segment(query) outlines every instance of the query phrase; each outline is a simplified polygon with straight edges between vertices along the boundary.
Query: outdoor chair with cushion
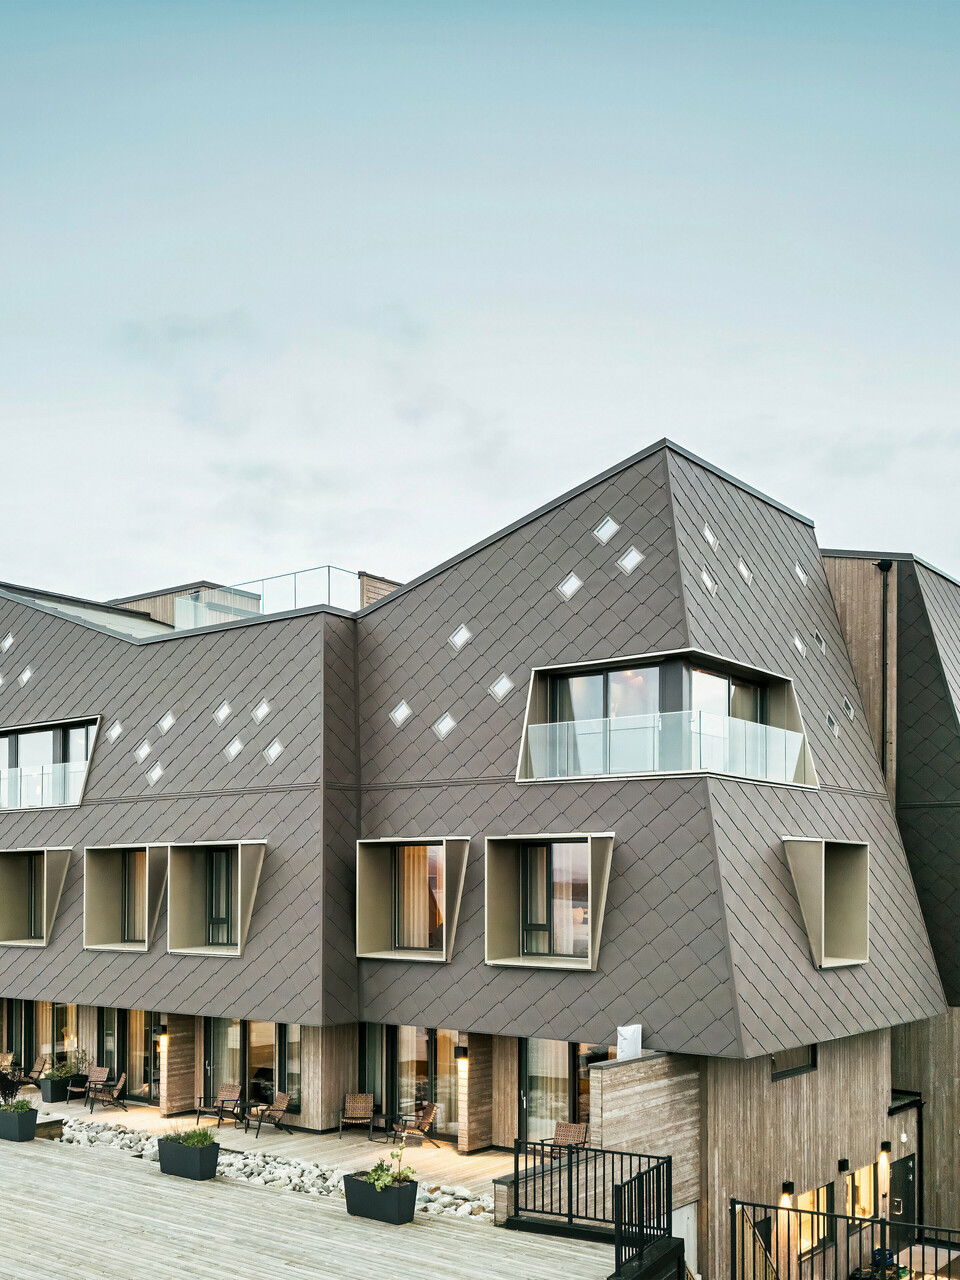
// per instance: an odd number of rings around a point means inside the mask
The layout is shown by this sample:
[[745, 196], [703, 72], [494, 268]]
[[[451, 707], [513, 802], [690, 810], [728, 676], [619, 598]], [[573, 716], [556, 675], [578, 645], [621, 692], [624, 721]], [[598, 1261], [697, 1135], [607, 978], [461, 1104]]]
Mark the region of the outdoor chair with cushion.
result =
[[406, 1141], [411, 1141], [422, 1144], [424, 1140], [430, 1141], [434, 1146], [440, 1146], [429, 1134], [429, 1130], [436, 1117], [438, 1108], [436, 1103], [427, 1103], [415, 1117], [403, 1117], [394, 1123], [394, 1129], [398, 1137], [402, 1137]]
[[339, 1129], [339, 1135], [341, 1139], [344, 1125], [361, 1125], [368, 1127], [368, 1133], [372, 1138], [372, 1123], [374, 1111], [374, 1095], [367, 1093], [361, 1094], [349, 1093], [344, 1096], [344, 1102], [340, 1112]]
[[236, 1124], [239, 1120], [241, 1085], [228, 1082], [220, 1085], [216, 1098], [211, 1102], [202, 1098], [198, 1098], [197, 1111], [197, 1125], [202, 1115], [216, 1116], [218, 1129], [225, 1118], [233, 1118]]
[[31, 1070], [23, 1075], [23, 1083], [37, 1086], [46, 1069], [49, 1055], [43, 1054], [37, 1058]]
[[89, 1068], [89, 1073], [84, 1084], [80, 1085], [69, 1083], [67, 1087], [67, 1101], [69, 1102], [72, 1095], [80, 1095], [86, 1101], [91, 1089], [107, 1083], [110, 1070], [106, 1067], [93, 1066]]
[[290, 1103], [290, 1096], [285, 1093], [278, 1093], [271, 1104], [262, 1104], [246, 1111], [244, 1119], [245, 1132], [248, 1131], [251, 1122], [255, 1122], [257, 1126], [255, 1137], [259, 1137], [260, 1129], [264, 1122], [271, 1123], [279, 1130], [289, 1133], [291, 1131], [285, 1127], [282, 1122]]
[[124, 1098], [126, 1079], [126, 1073], [122, 1073], [115, 1085], [105, 1083], [87, 1089], [91, 1113], [93, 1113], [96, 1102], [100, 1102], [102, 1106], [116, 1105], [126, 1112], [127, 1108]]

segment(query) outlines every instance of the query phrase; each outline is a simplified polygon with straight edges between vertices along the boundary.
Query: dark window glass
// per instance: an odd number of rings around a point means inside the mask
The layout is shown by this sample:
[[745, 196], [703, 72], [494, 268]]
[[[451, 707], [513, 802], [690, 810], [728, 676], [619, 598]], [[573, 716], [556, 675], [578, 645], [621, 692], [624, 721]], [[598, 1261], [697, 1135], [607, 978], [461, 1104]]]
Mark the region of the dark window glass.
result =
[[123, 850], [122, 855], [122, 922], [121, 941], [127, 943], [139, 943], [145, 940], [147, 855], [146, 850]]
[[235, 852], [229, 848], [212, 848], [207, 850], [207, 945], [235, 946], [236, 885]]
[[775, 1080], [815, 1070], [817, 1066], [817, 1045], [811, 1045], [780, 1051], [771, 1055], [772, 1071], [772, 1079]]
[[521, 933], [522, 953], [528, 955], [550, 955], [586, 958], [589, 954], [588, 847], [585, 842], [556, 843], [523, 846], [521, 850]]
[[277, 1029], [278, 1044], [277, 1048], [280, 1082], [279, 1089], [290, 1096], [290, 1111], [299, 1111], [301, 1104], [301, 1029], [299, 1024], [280, 1024]]
[[32, 941], [44, 938], [44, 854], [39, 852], [26, 855], [28, 862], [28, 936]]
[[443, 876], [443, 849], [441, 845], [407, 845], [394, 848], [394, 887], [395, 891], [394, 944], [397, 949], [443, 950], [444, 893]]

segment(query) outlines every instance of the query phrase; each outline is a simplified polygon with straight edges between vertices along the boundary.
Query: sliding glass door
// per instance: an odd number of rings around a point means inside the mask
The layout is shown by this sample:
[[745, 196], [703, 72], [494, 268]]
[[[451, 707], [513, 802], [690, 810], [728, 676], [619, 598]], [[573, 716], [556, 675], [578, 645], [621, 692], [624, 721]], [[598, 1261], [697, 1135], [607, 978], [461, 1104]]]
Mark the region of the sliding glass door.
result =
[[430, 1102], [436, 1103], [437, 1109], [434, 1130], [440, 1136], [455, 1138], [458, 1131], [458, 1100], [457, 1073], [454, 1051], [459, 1041], [459, 1034], [456, 1030], [402, 1026], [397, 1029], [396, 1071], [397, 1087], [397, 1110], [404, 1116], [415, 1116]]
[[537, 1141], [553, 1138], [556, 1122], [569, 1121], [571, 1117], [571, 1049], [569, 1043], [538, 1039], [527, 1039], [519, 1041], [520, 1093], [520, 1138], [526, 1141]]
[[160, 1076], [160, 1016], [156, 1012], [140, 1010], [129, 1010], [127, 1016], [127, 1075], [126, 1090], [127, 1096], [149, 1102], [159, 1102]]

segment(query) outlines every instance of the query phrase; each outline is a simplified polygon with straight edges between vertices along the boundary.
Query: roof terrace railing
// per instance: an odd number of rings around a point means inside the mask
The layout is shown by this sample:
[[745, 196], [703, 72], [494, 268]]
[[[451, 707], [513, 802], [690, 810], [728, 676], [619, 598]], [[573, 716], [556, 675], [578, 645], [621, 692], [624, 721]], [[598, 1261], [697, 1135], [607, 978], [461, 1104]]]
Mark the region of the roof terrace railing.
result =
[[179, 630], [199, 628], [253, 616], [277, 613], [315, 605], [329, 605], [353, 611], [360, 606], [360, 581], [355, 572], [331, 565], [323, 565], [299, 571], [265, 577], [225, 587], [203, 589], [176, 598], [174, 627]]

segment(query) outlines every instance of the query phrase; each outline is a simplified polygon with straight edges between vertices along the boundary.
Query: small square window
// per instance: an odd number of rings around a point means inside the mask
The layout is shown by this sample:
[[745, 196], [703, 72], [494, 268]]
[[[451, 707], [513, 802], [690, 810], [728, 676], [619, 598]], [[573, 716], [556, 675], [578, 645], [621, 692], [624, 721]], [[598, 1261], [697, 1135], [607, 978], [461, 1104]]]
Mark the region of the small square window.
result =
[[143, 740], [135, 750], [135, 755], [139, 763], [142, 763], [150, 753], [152, 748], [148, 740]]
[[175, 724], [175, 717], [172, 713], [168, 711], [163, 716], [158, 723], [158, 727], [164, 736]]
[[279, 740], [275, 739], [263, 752], [267, 762], [271, 764], [275, 762], [284, 749]]
[[454, 632], [448, 639], [448, 643], [453, 647], [455, 651], [459, 651], [467, 645], [473, 637], [469, 628], [464, 624], [460, 624]]
[[227, 701], [223, 701], [213, 714], [214, 718], [218, 725], [223, 725], [232, 713], [231, 709]]
[[254, 709], [251, 714], [256, 723], [260, 725], [271, 711], [270, 705], [266, 699], [262, 699]]
[[719, 538], [712, 530], [709, 524], [705, 523], [703, 530], [704, 537], [712, 550], [716, 551], [719, 544]]
[[147, 780], [151, 786], [155, 785], [163, 775], [163, 769], [159, 762], [156, 762], [147, 773]]
[[620, 526], [612, 517], [606, 516], [597, 527], [594, 531], [594, 535], [602, 544], [606, 545], [619, 530]]
[[819, 630], [814, 630], [814, 639], [823, 654], [826, 654], [826, 642]]
[[243, 744], [239, 737], [234, 737], [223, 750], [228, 760], [232, 762], [239, 755], [243, 748]]
[[738, 571], [743, 579], [748, 585], [752, 584], [754, 574], [742, 557], [738, 559]]
[[8, 632], [0, 644], [0, 651], [7, 652], [12, 646], [14, 642], [13, 634]]
[[806, 657], [806, 645], [799, 634], [795, 632], [793, 639], [794, 646], [801, 657]]
[[18, 678], [18, 682], [21, 688], [25, 686], [32, 678], [33, 674], [32, 670], [28, 665], [21, 673]]
[[106, 737], [110, 743], [115, 743], [121, 734], [122, 732], [122, 725], [118, 720], [113, 722], [113, 723], [107, 731]]
[[439, 720], [432, 726], [434, 731], [440, 740], [444, 740], [452, 731], [456, 726], [456, 721], [449, 712], [443, 714]]
[[412, 710], [406, 701], [402, 700], [389, 714], [391, 719], [397, 727], [401, 727], [412, 714]]
[[797, 577], [801, 584], [806, 585], [808, 580], [807, 574], [803, 566], [798, 559], [795, 563], [794, 570]]
[[557, 585], [556, 589], [561, 596], [567, 601], [571, 600], [583, 585], [582, 580], [578, 577], [576, 573], [571, 572]]
[[510, 677], [505, 674], [501, 674], [489, 687], [489, 692], [494, 696], [497, 701], [503, 701], [514, 688], [514, 683]]
[[645, 557], [636, 547], [631, 545], [628, 549], [616, 562], [618, 567], [625, 574], [629, 576], [643, 561]]
[[712, 577], [705, 567], [701, 570], [701, 581], [710, 594], [713, 595], [717, 594], [718, 585]]
[[843, 710], [849, 720], [853, 721], [855, 718], [855, 710], [853, 705], [846, 696], [843, 700]]
[[835, 737], [839, 737], [840, 728], [839, 724], [829, 711], [826, 716], [826, 726]]

